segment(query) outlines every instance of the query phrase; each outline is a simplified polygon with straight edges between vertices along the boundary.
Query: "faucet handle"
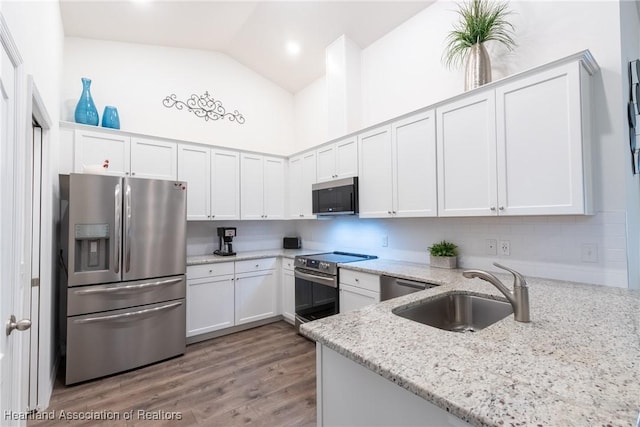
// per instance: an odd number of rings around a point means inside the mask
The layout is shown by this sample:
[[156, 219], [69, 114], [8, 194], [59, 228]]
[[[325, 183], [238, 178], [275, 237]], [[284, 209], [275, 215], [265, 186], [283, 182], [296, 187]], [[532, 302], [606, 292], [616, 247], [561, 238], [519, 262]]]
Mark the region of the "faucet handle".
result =
[[510, 268], [500, 264], [494, 261], [493, 265], [499, 268], [507, 271], [511, 273], [514, 277], [514, 288], [517, 287], [527, 287], [527, 284], [525, 279], [524, 276], [520, 273]]

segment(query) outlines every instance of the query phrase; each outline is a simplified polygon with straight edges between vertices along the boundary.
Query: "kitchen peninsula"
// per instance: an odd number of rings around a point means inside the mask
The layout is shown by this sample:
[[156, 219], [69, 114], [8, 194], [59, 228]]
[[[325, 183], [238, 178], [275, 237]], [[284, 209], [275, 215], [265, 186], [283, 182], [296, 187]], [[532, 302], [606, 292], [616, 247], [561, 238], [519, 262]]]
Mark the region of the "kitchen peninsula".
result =
[[[527, 277], [530, 295], [531, 323], [515, 322], [512, 315], [476, 333], [455, 333], [434, 328], [394, 315], [391, 310], [453, 291], [504, 298], [495, 287], [478, 279], [464, 279], [460, 270], [441, 270], [418, 264], [375, 260], [350, 264], [342, 268], [376, 274], [384, 274], [441, 284], [441, 286], [303, 325], [301, 332], [318, 343], [318, 425], [351, 424], [354, 420], [401, 425], [419, 419], [423, 425], [464, 425], [464, 421], [477, 426], [520, 425], [597, 425], [636, 426], [640, 409], [640, 292]], [[511, 276], [499, 274], [499, 278], [510, 288], [512, 281]], [[331, 387], [340, 387], [339, 399], [331, 397]], [[399, 408], [393, 400], [413, 402]], [[355, 372], [355, 378], [344, 377], [344, 372]], [[342, 411], [341, 404], [350, 411]], [[362, 379], [367, 385], [357, 383]]]

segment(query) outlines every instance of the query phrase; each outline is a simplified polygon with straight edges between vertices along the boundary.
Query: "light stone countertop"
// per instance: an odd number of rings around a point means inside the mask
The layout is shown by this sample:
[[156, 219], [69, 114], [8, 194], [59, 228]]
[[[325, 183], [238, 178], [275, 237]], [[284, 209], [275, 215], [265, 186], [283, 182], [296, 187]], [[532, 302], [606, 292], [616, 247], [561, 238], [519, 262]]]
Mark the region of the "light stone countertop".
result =
[[224, 262], [237, 261], [275, 257], [281, 257], [293, 259], [295, 256], [321, 252], [317, 250], [295, 249], [269, 249], [265, 250], [240, 252], [239, 252], [234, 256], [221, 256], [212, 254], [196, 256], [187, 256], [186, 264], [187, 266], [204, 264], [208, 264]]
[[[464, 279], [460, 271], [430, 268], [426, 265], [383, 260], [379, 259], [341, 265], [346, 269], [427, 281], [443, 285], [434, 288], [302, 325], [302, 333], [470, 423], [477, 426], [522, 425], [569, 426], [635, 426], [640, 409], [640, 292], [608, 287], [526, 277], [529, 288], [532, 323], [515, 322], [512, 315], [478, 332], [462, 334], [436, 329], [395, 315], [390, 311], [397, 307], [415, 304], [436, 295], [456, 290], [466, 293], [487, 294], [504, 300], [495, 287], [479, 279]], [[496, 274], [508, 287], [512, 287], [512, 275]]]

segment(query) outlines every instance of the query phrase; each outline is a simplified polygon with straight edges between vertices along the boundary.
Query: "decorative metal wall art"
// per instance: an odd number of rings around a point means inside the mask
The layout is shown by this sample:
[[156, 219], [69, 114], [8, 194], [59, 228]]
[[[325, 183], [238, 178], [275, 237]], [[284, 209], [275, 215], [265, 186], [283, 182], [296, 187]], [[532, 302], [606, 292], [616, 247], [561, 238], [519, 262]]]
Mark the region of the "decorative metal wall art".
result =
[[188, 111], [194, 113], [197, 117], [206, 119], [204, 121], [222, 119], [226, 118], [239, 124], [243, 124], [246, 120], [241, 113], [236, 110], [231, 113], [226, 112], [226, 109], [222, 106], [222, 102], [211, 97], [207, 90], [201, 95], [192, 94], [186, 101], [178, 100], [176, 95], [172, 94], [166, 97], [162, 102], [165, 107], [170, 108], [174, 107], [178, 110], [186, 109]]
[[636, 117], [640, 112], [640, 60], [629, 61], [628, 73], [629, 85], [629, 99], [627, 108], [628, 116], [630, 147], [632, 166], [632, 173], [635, 175], [640, 172], [640, 148], [637, 143], [637, 134], [638, 124], [636, 121]]

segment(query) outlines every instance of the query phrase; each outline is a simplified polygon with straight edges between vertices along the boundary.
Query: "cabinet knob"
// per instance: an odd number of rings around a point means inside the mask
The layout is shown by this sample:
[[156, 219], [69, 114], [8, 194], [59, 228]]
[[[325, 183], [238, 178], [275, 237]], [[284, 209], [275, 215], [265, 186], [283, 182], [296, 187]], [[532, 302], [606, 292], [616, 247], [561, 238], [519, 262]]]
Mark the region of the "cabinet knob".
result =
[[393, 213], [390, 211], [388, 211], [388, 214], [390, 215]]
[[255, 267], [258, 268], [259, 266], [259, 264], [256, 264]]
[[398, 213], [396, 211], [392, 211], [392, 214], [396, 215], [394, 214]]
[[135, 176], [135, 172], [132, 172], [131, 175], [134, 176]]
[[496, 210], [495, 206], [491, 206], [490, 209], [492, 211], [496, 211]]
[[215, 215], [211, 215], [211, 218], [215, 218]]
[[504, 210], [504, 206], [500, 206], [499, 209], [499, 210], [503, 211]]
[[129, 175], [129, 172], [125, 172], [125, 175]]
[[212, 273], [214, 271], [210, 270], [209, 269], [209, 273]]
[[355, 281], [358, 282], [359, 282], [359, 278], [355, 278]]

